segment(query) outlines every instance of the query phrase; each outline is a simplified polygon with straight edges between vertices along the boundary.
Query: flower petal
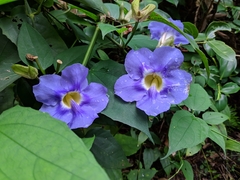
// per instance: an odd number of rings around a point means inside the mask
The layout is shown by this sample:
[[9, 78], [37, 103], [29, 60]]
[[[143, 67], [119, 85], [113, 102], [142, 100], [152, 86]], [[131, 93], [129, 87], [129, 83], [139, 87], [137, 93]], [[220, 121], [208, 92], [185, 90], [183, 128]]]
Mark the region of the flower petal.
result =
[[163, 46], [165, 47], [158, 48], [154, 50], [153, 55], [153, 57], [155, 58], [151, 59], [151, 64], [154, 68], [155, 72], [160, 72], [163, 74], [174, 69], [175, 69], [179, 68], [182, 63], [184, 59], [183, 55], [179, 49], [167, 46]]
[[147, 94], [139, 101], [138, 100], [136, 104], [137, 108], [138, 108], [142, 110], [148, 115], [153, 116], [157, 116], [157, 115], [170, 109], [170, 104], [169, 99], [167, 99], [165, 95], [160, 95], [162, 94], [158, 93], [154, 87], [153, 87], [149, 89]]
[[170, 26], [167, 25], [163, 23], [155, 21], [151, 21], [148, 26], [149, 31], [150, 29], [151, 37], [152, 39], [159, 40], [163, 34], [163, 33], [168, 31], [170, 30]]
[[135, 80], [135, 79], [138, 80], [138, 79], [143, 77], [143, 75], [144, 69], [148, 69], [150, 64], [149, 61], [149, 59], [151, 59], [153, 54], [152, 51], [146, 48], [141, 48], [141, 49], [134, 51], [136, 50], [131, 50], [127, 55], [125, 61], [125, 68], [130, 77]]
[[68, 126], [72, 129], [81, 128], [85, 128], [89, 127], [98, 116], [97, 113], [95, 113], [93, 108], [89, 106], [80, 106], [75, 103], [72, 103], [72, 108], [75, 113], [74, 113], [73, 117], [69, 123], [68, 122]]
[[174, 70], [169, 73], [168, 77], [165, 78], [164, 81], [165, 86], [163, 92], [160, 93], [167, 95], [168, 98], [173, 100], [169, 103], [174, 104], [178, 104], [180, 103], [188, 97], [189, 90], [189, 86], [192, 80], [192, 78], [190, 74], [183, 70], [179, 70]]
[[80, 91], [85, 88], [87, 87], [88, 83], [87, 79], [88, 69], [84, 66], [78, 63], [74, 64], [65, 68], [62, 72], [61, 78], [62, 77], [61, 83], [64, 88], [69, 91]]
[[104, 109], [105, 109], [108, 103], [109, 99], [107, 95], [107, 87], [106, 89], [103, 85], [96, 83], [90, 83], [87, 88], [82, 91], [81, 93], [83, 97], [83, 102], [81, 102], [81, 106], [88, 106], [92, 108], [91, 112], [92, 111], [96, 112], [94, 113], [98, 113], [100, 112]]
[[57, 75], [45, 75], [40, 77], [40, 83], [36, 85], [33, 86], [33, 92], [35, 96], [37, 101], [41, 102], [47, 105], [55, 105], [61, 101], [62, 94], [66, 92], [63, 90], [61, 90], [62, 88], [60, 81], [61, 81], [61, 77]]
[[70, 122], [73, 116], [72, 111], [71, 113], [71, 109], [68, 109], [62, 106], [60, 102], [59, 104], [58, 104], [54, 106], [50, 106], [43, 104], [41, 108], [40, 107], [40, 111], [45, 112], [52, 116], [53, 117], [62, 121], [66, 123], [67, 125]]
[[114, 90], [116, 95], [120, 96], [123, 100], [127, 102], [131, 102], [141, 100], [146, 93], [146, 91], [141, 84], [141, 80], [134, 80], [130, 78], [128, 74], [120, 77], [116, 82], [114, 86]]

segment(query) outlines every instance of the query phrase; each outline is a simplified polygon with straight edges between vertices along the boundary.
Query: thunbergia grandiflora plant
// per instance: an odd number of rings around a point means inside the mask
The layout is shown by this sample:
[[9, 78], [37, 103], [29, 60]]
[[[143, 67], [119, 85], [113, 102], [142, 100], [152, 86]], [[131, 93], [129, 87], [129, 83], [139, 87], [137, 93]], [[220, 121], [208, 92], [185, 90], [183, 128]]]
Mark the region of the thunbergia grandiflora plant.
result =
[[[195, 25], [189, 22], [182, 22], [175, 13], [176, 9], [171, 11], [172, 17], [166, 12], [161, 11], [162, 2], [150, 0], [146, 1], [134, 0], [130, 3], [126, 1], [114, 1], [90, 0], [76, 0], [71, 3], [50, 0], [42, 1], [15, 1], [7, 0], [0, 3], [2, 10], [0, 21], [1, 34], [0, 39], [0, 87], [1, 91], [0, 100], [0, 163], [0, 179], [61, 179], [96, 179], [100, 180], [115, 179], [156, 179], [165, 178], [170, 179], [181, 174], [176, 178], [194, 179], [194, 172], [189, 157], [205, 151], [202, 147], [207, 139], [208, 143], [214, 142], [220, 146], [219, 150], [226, 154], [226, 150], [233, 150], [239, 152], [239, 142], [228, 137], [225, 122], [232, 123], [234, 113], [228, 104], [229, 95], [238, 92], [240, 79], [238, 76], [236, 54], [229, 46], [214, 37], [217, 30], [231, 31], [231, 26], [222, 22], [213, 22], [200, 34]], [[162, 3], [171, 3], [169, 0]]]

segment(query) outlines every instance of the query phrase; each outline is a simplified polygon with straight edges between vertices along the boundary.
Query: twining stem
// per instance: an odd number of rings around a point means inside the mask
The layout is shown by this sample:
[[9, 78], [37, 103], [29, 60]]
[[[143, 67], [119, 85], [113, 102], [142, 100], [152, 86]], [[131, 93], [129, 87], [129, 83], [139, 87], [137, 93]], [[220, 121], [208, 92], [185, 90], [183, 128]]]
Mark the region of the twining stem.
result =
[[82, 64], [85, 66], [87, 65], [89, 58], [92, 52], [97, 38], [99, 31], [100, 30], [98, 26], [97, 25], [92, 38], [86, 53]]
[[138, 26], [139, 22], [137, 20], [136, 22], [133, 29], [131, 34], [124, 46], [125, 47], [127, 47], [127, 44], [130, 42], [134, 35]]

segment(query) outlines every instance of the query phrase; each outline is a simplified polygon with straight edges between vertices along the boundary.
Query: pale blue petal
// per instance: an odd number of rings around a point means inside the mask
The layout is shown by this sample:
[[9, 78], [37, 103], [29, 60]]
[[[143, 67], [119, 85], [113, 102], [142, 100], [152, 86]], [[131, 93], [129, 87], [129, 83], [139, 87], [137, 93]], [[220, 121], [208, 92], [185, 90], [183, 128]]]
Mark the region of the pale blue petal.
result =
[[160, 72], [163, 74], [174, 69], [175, 69], [179, 68], [182, 63], [184, 59], [184, 57], [180, 50], [179, 49], [167, 46], [159, 48], [158, 48], [154, 50], [153, 55], [153, 57], [155, 58], [151, 59], [151, 64], [154, 68], [155, 72]]
[[61, 78], [62, 76], [61, 83], [63, 88], [69, 91], [80, 91], [85, 88], [87, 87], [88, 83], [87, 79], [88, 69], [84, 66], [78, 63], [71, 65], [66, 67], [62, 72]]
[[98, 113], [100, 112], [104, 109], [105, 109], [108, 103], [109, 99], [107, 95], [107, 88], [100, 84], [96, 83], [90, 83], [87, 88], [84, 89], [81, 93], [83, 97], [83, 102], [81, 102], [81, 106], [88, 106], [92, 108], [91, 112], [92, 111], [96, 112], [94, 113]]
[[150, 64], [149, 60], [151, 59], [153, 54], [152, 51], [146, 48], [142, 48], [136, 51], [134, 50], [132, 50], [127, 54], [125, 61], [125, 68], [127, 72], [132, 79], [137, 80], [143, 77], [143, 74], [145, 70], [150, 68]]
[[166, 95], [171, 102], [171, 104], [178, 104], [180, 103], [188, 97], [189, 93], [189, 86], [192, 80], [192, 78], [190, 74], [183, 70], [179, 70], [174, 70], [170, 72], [169, 71], [168, 77], [165, 77], [164, 80], [164, 89], [161, 93]]
[[141, 80], [134, 80], [130, 78], [128, 74], [120, 77], [116, 82], [114, 86], [114, 88], [115, 94], [122, 98], [124, 101], [129, 102], [137, 101], [143, 98], [144, 94], [145, 96], [147, 92], [144, 88], [141, 83]]
[[40, 83], [36, 85], [33, 86], [33, 92], [35, 96], [37, 101], [41, 102], [47, 105], [55, 105], [59, 102], [60, 102], [63, 95], [66, 92], [62, 87], [60, 83], [61, 77], [57, 75], [45, 75], [40, 77]]
[[138, 108], [142, 110], [148, 115], [152, 116], [156, 116], [163, 112], [164, 112], [170, 109], [170, 104], [169, 99], [164, 95], [160, 95], [162, 94], [158, 93], [154, 87], [153, 87], [149, 89], [148, 92], [141, 100], [137, 101], [136, 105], [137, 107]]

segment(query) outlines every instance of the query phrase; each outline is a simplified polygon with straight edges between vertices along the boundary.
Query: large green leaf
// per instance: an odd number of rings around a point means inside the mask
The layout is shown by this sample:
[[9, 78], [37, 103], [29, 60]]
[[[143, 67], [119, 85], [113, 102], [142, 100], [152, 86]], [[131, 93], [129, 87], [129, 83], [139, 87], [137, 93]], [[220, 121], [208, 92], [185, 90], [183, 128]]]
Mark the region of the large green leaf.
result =
[[58, 120], [54, 119], [47, 114], [28, 108], [18, 106], [5, 111], [0, 117], [0, 144], [2, 144], [0, 151], [0, 161], [2, 165], [0, 168], [0, 179], [50, 179], [48, 180], [57, 179], [62, 179], [66, 180], [75, 179], [95, 179], [97, 173], [98, 179], [104, 180], [108, 179], [106, 174], [96, 161], [93, 156], [80, 139], [68, 128], [66, 124]]
[[185, 105], [191, 109], [201, 111], [205, 111], [211, 104], [211, 102], [207, 93], [199, 84], [191, 84], [190, 86], [190, 90], [188, 98], [183, 102]]
[[101, 61], [94, 66], [90, 71], [89, 74], [89, 80], [92, 82], [97, 82], [102, 84], [108, 88], [109, 102], [107, 108], [101, 113], [107, 116], [116, 121], [118, 121], [128, 125], [137, 129], [143, 132], [152, 140], [152, 138], [148, 128], [148, 120], [146, 115], [141, 111], [137, 109], [135, 103], [129, 103], [125, 102], [121, 99], [118, 97], [114, 95], [114, 85], [116, 81], [121, 75], [125, 74], [124, 66], [111, 60], [107, 60], [109, 61]]
[[218, 127], [218, 126], [213, 125], [213, 126], [210, 127], [210, 129], [208, 137], [217, 144], [221, 147], [224, 152], [225, 153], [226, 153], [225, 144], [225, 140], [223, 136], [225, 136], [220, 134], [222, 134]]
[[[23, 22], [26, 22], [31, 23], [30, 18], [26, 15], [24, 6], [17, 6], [13, 8], [11, 12], [11, 16], [0, 18], [0, 27], [2, 30], [4, 35], [5, 35], [15, 44], [17, 44], [17, 40], [19, 33], [20, 28]], [[52, 50], [54, 54], [55, 55], [64, 50], [68, 48], [67, 47], [65, 43], [62, 39], [58, 34], [54, 28], [48, 21], [45, 16], [44, 17], [42, 13], [37, 14], [39, 15], [35, 15], [34, 21], [34, 25], [35, 29], [39, 32], [48, 43]]]
[[21, 59], [24, 63], [30, 65], [34, 65], [35, 67], [39, 67], [34, 63], [33, 63], [26, 59], [26, 55], [29, 54], [33, 55], [34, 56], [38, 56], [38, 60], [43, 69], [45, 69], [52, 65], [54, 61], [54, 59], [52, 51], [48, 44], [38, 31], [37, 31], [29, 24], [24, 22], [21, 27], [19, 35], [17, 44], [19, 55]]
[[182, 149], [192, 147], [200, 143], [204, 142], [204, 141], [208, 136], [209, 131], [209, 127], [206, 122], [201, 119], [196, 117], [192, 114], [189, 112], [184, 110], [180, 110], [175, 113], [172, 118], [171, 122], [168, 137], [169, 135], [169, 149], [167, 155], [164, 157], [166, 157], [175, 152]]
[[19, 59], [17, 49], [15, 45], [5, 36], [1, 34], [0, 35], [0, 75], [0, 91], [1, 91], [20, 77], [20, 76], [14, 73], [11, 68], [12, 64], [16, 63], [21, 60]]
[[226, 61], [232, 61], [236, 60], [236, 54], [234, 50], [223, 42], [218, 40], [209, 40], [211, 41], [207, 41], [207, 43], [219, 57], [223, 58]]

